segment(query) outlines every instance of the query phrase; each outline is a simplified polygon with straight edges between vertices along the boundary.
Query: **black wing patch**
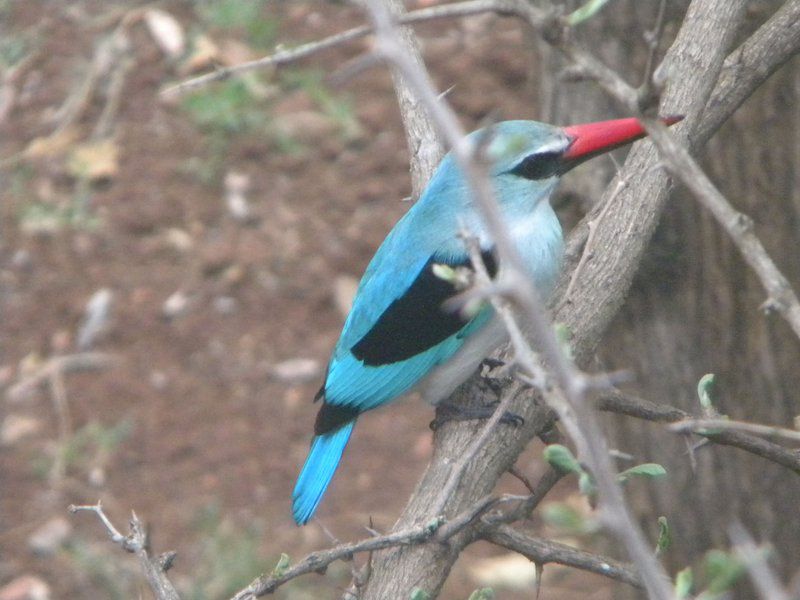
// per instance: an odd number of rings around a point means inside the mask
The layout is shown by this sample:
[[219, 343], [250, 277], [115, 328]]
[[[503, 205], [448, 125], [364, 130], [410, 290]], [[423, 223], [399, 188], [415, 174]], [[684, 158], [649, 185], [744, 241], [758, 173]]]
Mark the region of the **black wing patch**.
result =
[[[456, 312], [449, 312], [443, 309], [442, 304], [457, 293], [454, 285], [436, 276], [432, 271], [432, 265], [438, 262], [432, 257], [425, 265], [405, 294], [393, 302], [381, 315], [375, 324], [351, 349], [352, 354], [369, 366], [376, 366], [398, 362], [412, 357], [434, 346], [456, 333], [468, 322]], [[488, 273], [494, 278], [497, 271], [497, 262], [493, 252], [489, 249], [481, 254]], [[467, 258], [458, 263], [449, 263], [450, 267], [470, 266]]]
[[361, 413], [358, 409], [348, 406], [340, 406], [334, 405], [324, 402], [317, 414], [314, 427], [314, 433], [318, 436], [335, 430], [356, 418]]

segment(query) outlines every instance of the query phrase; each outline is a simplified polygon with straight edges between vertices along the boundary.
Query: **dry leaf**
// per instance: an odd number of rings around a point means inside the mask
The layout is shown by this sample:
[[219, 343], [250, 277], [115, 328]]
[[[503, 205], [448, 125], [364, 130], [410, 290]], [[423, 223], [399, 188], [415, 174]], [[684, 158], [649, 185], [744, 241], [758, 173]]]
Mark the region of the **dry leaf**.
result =
[[29, 143], [24, 152], [25, 157], [34, 159], [41, 158], [50, 158], [62, 155], [80, 138], [80, 130], [76, 127], [71, 126], [59, 130], [49, 136], [36, 138]]
[[180, 70], [182, 74], [188, 74], [211, 66], [219, 60], [219, 50], [217, 45], [208, 37], [204, 35], [199, 35], [194, 41], [192, 50], [189, 56], [183, 64]]
[[182, 26], [172, 15], [165, 11], [153, 8], [147, 10], [144, 16], [146, 24], [151, 35], [158, 46], [167, 57], [171, 59], [175, 59], [183, 55], [186, 47], [186, 41]]
[[67, 169], [70, 174], [77, 178], [85, 178], [94, 181], [113, 178], [118, 172], [119, 149], [115, 142], [111, 139], [86, 142], [75, 147], [68, 158]]

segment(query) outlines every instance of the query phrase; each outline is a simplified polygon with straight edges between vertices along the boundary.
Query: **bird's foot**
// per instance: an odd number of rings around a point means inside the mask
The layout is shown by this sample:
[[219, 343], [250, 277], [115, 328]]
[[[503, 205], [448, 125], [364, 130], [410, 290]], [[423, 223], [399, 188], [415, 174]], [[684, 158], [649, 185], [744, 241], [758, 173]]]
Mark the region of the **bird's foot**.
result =
[[[475, 406], [467, 407], [450, 403], [440, 403], [437, 408], [437, 415], [435, 419], [430, 422], [429, 427], [435, 431], [449, 421], [480, 420], [490, 418], [495, 412], [499, 404], [498, 400], [481, 406]], [[524, 418], [507, 410], [500, 418], [500, 423], [517, 427], [524, 424]]]
[[503, 367], [507, 364], [504, 360], [490, 357], [485, 357], [481, 363], [481, 368], [486, 367], [488, 371], [496, 368]]
[[499, 397], [501, 394], [505, 384], [508, 383], [503, 379], [484, 375], [480, 377], [478, 385], [483, 396], [490, 396]]

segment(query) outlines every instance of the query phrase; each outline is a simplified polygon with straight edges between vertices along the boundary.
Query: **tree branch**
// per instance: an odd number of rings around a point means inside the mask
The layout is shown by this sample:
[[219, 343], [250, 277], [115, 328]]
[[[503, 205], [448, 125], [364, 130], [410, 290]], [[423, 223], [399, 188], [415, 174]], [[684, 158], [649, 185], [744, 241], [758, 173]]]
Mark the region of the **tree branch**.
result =
[[[787, 468], [800, 475], [800, 453], [763, 439], [736, 430], [722, 430], [720, 431], [705, 431], [696, 433], [719, 445], [735, 447], [776, 463]], [[680, 409], [650, 402], [645, 400], [618, 393], [602, 395], [597, 402], [597, 407], [601, 410], [621, 414], [648, 421], [672, 423], [694, 418], [691, 414]]]
[[171, 552], [155, 557], [150, 556], [148, 539], [146, 530], [135, 513], [132, 513], [130, 524], [130, 533], [126, 536], [120, 533], [114, 526], [106, 515], [100, 502], [95, 505], [69, 506], [68, 510], [72, 513], [88, 511], [96, 514], [106, 529], [112, 542], [118, 545], [126, 551], [135, 554], [139, 560], [141, 566], [149, 585], [157, 600], [180, 600], [180, 596], [166, 575], [175, 557], [175, 553]]
[[293, 566], [280, 573], [260, 576], [234, 596], [230, 600], [251, 600], [273, 592], [282, 585], [302, 575], [323, 571], [332, 563], [339, 560], [351, 560], [354, 554], [401, 546], [418, 545], [444, 545], [455, 536], [461, 533], [485, 512], [502, 503], [520, 500], [518, 496], [507, 495], [498, 497], [485, 497], [467, 510], [448, 521], [442, 518], [435, 518], [428, 522], [406, 529], [350, 543], [341, 544], [327, 550], [311, 553]]
[[[221, 81], [250, 71], [280, 66], [301, 60], [322, 51], [365, 37], [373, 32], [373, 28], [367, 24], [318, 40], [285, 50], [257, 59], [228, 67], [218, 69], [211, 73], [188, 79], [163, 90], [161, 94], [166, 97], [185, 94], [211, 83]], [[466, 0], [454, 4], [428, 7], [397, 16], [398, 23], [404, 25], [446, 18], [464, 17], [489, 12], [511, 12], [513, 3], [506, 0]]]
[[507, 525], [503, 525], [496, 527], [488, 527], [479, 531], [479, 538], [519, 553], [538, 565], [554, 563], [598, 574], [639, 588], [643, 587], [640, 577], [631, 566], [612, 559], [574, 548], [565, 544], [532, 536], [528, 536]]
[[711, 137], [728, 117], [735, 112], [748, 97], [778, 69], [800, 51], [800, 0], [787, 0], [780, 9], [743, 43], [726, 58], [719, 80], [709, 101], [696, 134], [699, 139], [705, 140]]
[[676, 422], [669, 426], [669, 430], [680, 433], [697, 433], [701, 434], [705, 431], [712, 430], [736, 430], [769, 437], [780, 437], [794, 441], [800, 441], [800, 431], [792, 430], [774, 426], [724, 419], [723, 418], [713, 419], [702, 418], [700, 419], [689, 419], [682, 421]]

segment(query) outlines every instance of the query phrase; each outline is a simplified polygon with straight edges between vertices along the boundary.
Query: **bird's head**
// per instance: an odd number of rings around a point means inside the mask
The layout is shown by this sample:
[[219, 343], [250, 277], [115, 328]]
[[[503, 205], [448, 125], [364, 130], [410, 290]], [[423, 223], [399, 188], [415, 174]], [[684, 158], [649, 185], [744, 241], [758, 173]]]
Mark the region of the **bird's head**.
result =
[[[561, 127], [528, 120], [503, 121], [472, 133], [468, 137], [476, 146], [483, 148], [483, 155], [489, 160], [489, 168], [495, 189], [496, 198], [506, 213], [513, 218], [526, 215], [542, 201], [548, 199], [563, 174], [586, 160], [632, 142], [645, 136], [646, 132], [637, 118], [625, 118]], [[448, 153], [437, 170], [423, 196], [422, 211], [431, 209], [429, 218], [471, 207], [470, 195], [464, 193], [467, 185], [452, 153]], [[663, 124], [671, 125], [681, 120], [680, 116], [662, 117]]]
[[[645, 136], [646, 132], [637, 118], [627, 118], [560, 127], [534, 121], [516, 120], [497, 123], [488, 130], [484, 129], [470, 135], [479, 144], [482, 136], [489, 135], [489, 140], [486, 153], [491, 162], [491, 172], [493, 176], [511, 176], [533, 181], [541, 181], [559, 177], [579, 164], [591, 158], [630, 143]], [[661, 119], [668, 126], [679, 121], [682, 117], [673, 116]]]

